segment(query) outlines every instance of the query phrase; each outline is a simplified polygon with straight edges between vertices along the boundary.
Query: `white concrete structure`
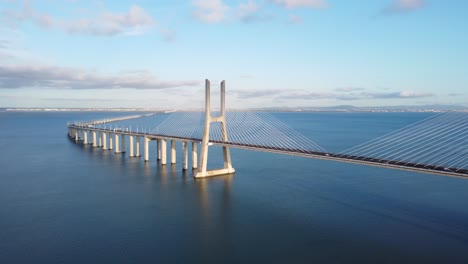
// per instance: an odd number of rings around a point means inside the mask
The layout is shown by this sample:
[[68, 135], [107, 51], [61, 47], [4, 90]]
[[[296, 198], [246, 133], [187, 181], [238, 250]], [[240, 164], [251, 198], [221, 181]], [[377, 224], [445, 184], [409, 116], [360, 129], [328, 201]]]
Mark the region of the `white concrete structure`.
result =
[[134, 137], [135, 136], [131, 135], [129, 137], [129, 157], [134, 157]]
[[149, 161], [149, 143], [150, 139], [148, 137], [144, 137], [144, 161], [147, 162]]
[[107, 133], [103, 132], [102, 133], [102, 137], [103, 149], [105, 150], [109, 149], [107, 147]]
[[171, 140], [171, 164], [175, 164], [176, 162], [176, 142], [175, 140]]
[[192, 142], [192, 169], [197, 169], [198, 159], [197, 155], [198, 153], [197, 148], [198, 144], [196, 142]]
[[97, 147], [98, 146], [97, 143], [97, 139], [96, 134], [97, 132], [96, 131], [92, 131], [93, 145], [93, 147]]
[[113, 134], [111, 133], [109, 133], [109, 150], [112, 150], [113, 148]]
[[167, 163], [167, 155], [166, 151], [167, 153], [166, 139], [161, 139], [160, 143], [161, 155], [161, 163], [162, 165], [166, 165]]
[[183, 167], [182, 165], [183, 170], [187, 170], [188, 168], [188, 145], [186, 141], [183, 141], [182, 144], [182, 153]]
[[228, 141], [227, 128], [226, 124], [225, 111], [225, 81], [221, 81], [221, 99], [220, 116], [215, 117], [211, 116], [210, 88], [210, 84], [209, 80], [205, 80], [205, 125], [202, 143], [202, 147], [200, 155], [200, 161], [198, 171], [194, 178], [200, 178], [220, 175], [227, 174], [231, 174], [235, 172], [234, 168], [232, 166], [229, 147], [225, 146], [222, 147], [223, 149], [224, 167], [221, 169], [211, 170], [207, 170], [208, 158], [208, 154], [210, 127], [212, 122], [220, 122], [222, 129], [222, 141]]
[[141, 156], [140, 147], [140, 136], [136, 136], [136, 153], [135, 157], [139, 157]]

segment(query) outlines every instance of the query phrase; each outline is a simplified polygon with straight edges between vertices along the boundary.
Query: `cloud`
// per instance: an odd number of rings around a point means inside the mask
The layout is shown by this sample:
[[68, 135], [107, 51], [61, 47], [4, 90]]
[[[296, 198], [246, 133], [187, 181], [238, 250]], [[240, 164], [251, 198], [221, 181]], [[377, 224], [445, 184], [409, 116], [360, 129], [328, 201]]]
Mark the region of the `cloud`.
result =
[[7, 17], [10, 24], [16, 24], [20, 22], [29, 21], [43, 28], [57, 28], [71, 34], [82, 34], [102, 36], [127, 35], [140, 35], [145, 33], [151, 29], [155, 29], [161, 34], [164, 39], [169, 40], [173, 39], [174, 35], [172, 31], [161, 26], [141, 7], [137, 5], [132, 5], [126, 13], [114, 13], [109, 11], [103, 12], [94, 17], [89, 17], [74, 19], [61, 19], [55, 18], [48, 14], [41, 13], [32, 7], [29, 1], [25, 1], [21, 11], [6, 10], [3, 15]]
[[49, 66], [31, 66], [0, 66], [0, 89], [35, 88], [77, 89], [112, 89], [119, 88], [142, 89], [162, 89], [186, 86], [196, 86], [201, 85], [201, 81], [164, 81], [160, 80], [147, 71], [133, 72], [110, 76], [106, 75], [101, 75], [95, 72], [87, 71], [79, 69]]
[[193, 11], [193, 15], [196, 19], [206, 23], [214, 23], [224, 21], [227, 17], [226, 13], [229, 11], [230, 7], [221, 0], [194, 0], [193, 5], [197, 8]]
[[297, 8], [302, 8], [306, 7], [311, 8], [325, 8], [329, 7], [329, 4], [324, 0], [269, 0], [272, 2], [276, 4], [278, 4], [290, 9]]
[[382, 12], [385, 14], [389, 14], [404, 13], [414, 11], [422, 8], [426, 5], [426, 1], [424, 0], [394, 0], [393, 2], [389, 4], [386, 8], [384, 8]]
[[237, 16], [241, 21], [245, 22], [249, 22], [260, 19], [259, 18], [257, 14], [257, 13], [260, 8], [256, 3], [250, 0], [248, 2], [244, 3], [240, 3], [237, 9]]
[[352, 91], [339, 91], [339, 93], [319, 92], [308, 93], [304, 92], [290, 94], [279, 97], [279, 99], [300, 100], [312, 100], [329, 99], [347, 101], [359, 100], [374, 99], [403, 99], [432, 97], [434, 94], [427, 93], [423, 93], [411, 91], [405, 91], [382, 93], [362, 92], [356, 93]]

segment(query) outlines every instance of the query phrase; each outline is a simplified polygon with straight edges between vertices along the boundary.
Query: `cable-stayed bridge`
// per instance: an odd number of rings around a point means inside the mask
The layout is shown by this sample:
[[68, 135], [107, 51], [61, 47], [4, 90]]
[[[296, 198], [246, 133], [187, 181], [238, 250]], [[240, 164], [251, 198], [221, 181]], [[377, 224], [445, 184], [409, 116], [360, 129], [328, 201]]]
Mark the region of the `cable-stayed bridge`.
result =
[[[196, 177], [203, 177], [229, 173], [234, 173], [229, 152], [230, 147], [291, 155], [389, 168], [460, 177], [468, 177], [468, 113], [458, 112], [439, 113], [421, 121], [349, 149], [338, 152], [330, 152], [312, 140], [304, 136], [270, 114], [259, 112], [244, 112], [240, 111], [224, 112], [224, 82], [222, 83], [221, 102], [221, 112], [211, 112], [209, 82], [207, 82], [205, 112], [179, 112], [129, 117], [124, 120], [90, 121], [69, 124], [69, 135], [73, 138], [88, 143], [88, 132], [93, 133], [93, 146], [101, 146], [106, 150], [109, 142], [111, 150], [115, 144], [116, 153], [125, 152], [125, 136], [130, 136], [130, 156], [140, 156], [140, 137], [145, 138], [145, 160], [148, 160], [148, 141], [157, 140], [158, 150], [158, 157], [163, 165], [166, 164], [166, 140], [171, 141], [171, 162], [175, 164], [175, 144], [180, 141], [183, 145], [183, 168], [188, 169], [188, 143], [192, 143], [192, 167], [198, 170]], [[224, 161], [224, 168], [211, 171], [207, 169], [208, 149], [209, 145], [218, 145], [223, 147]], [[200, 153], [200, 163], [197, 162], [198, 153], [197, 146], [200, 142], [202, 146]], [[137, 155], [134, 152], [134, 142], [136, 138]], [[99, 139], [95, 136], [99, 133]], [[119, 146], [119, 136], [121, 141]]]

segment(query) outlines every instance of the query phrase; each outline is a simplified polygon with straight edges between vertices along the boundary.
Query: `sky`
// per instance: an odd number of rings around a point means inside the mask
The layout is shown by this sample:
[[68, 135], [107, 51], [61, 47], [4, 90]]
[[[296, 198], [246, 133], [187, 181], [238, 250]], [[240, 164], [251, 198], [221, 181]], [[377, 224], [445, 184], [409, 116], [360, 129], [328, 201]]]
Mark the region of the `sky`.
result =
[[367, 106], [424, 105], [436, 104], [468, 106], [468, 1], [460, 0], [230, 0], [157, 0], [125, 1], [59, 0], [26, 1], [0, 0], [0, 107], [166, 108], [175, 109], [202, 107], [204, 98], [204, 79], [210, 79], [214, 97], [221, 81], [226, 80], [227, 108], [264, 107], [314, 107], [344, 105]]

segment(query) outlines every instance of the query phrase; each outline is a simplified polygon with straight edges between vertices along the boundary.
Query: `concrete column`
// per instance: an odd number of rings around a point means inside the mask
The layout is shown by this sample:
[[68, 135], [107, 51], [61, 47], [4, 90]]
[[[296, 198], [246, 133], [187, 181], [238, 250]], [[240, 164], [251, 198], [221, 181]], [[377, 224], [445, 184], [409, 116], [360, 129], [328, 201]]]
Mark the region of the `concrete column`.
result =
[[119, 138], [119, 134], [115, 133], [114, 136], [115, 134], [115, 153], [120, 153]]
[[78, 141], [79, 139], [79, 130], [75, 130], [75, 141]]
[[161, 139], [161, 146], [160, 144], [161, 150], [161, 163], [162, 165], [166, 165], [167, 163], [167, 152], [166, 154], [167, 149], [166, 145], [166, 141], [165, 139]]
[[130, 157], [134, 157], [134, 137], [135, 136], [131, 135], [129, 137], [129, 155]]
[[137, 136], [136, 139], [136, 157], [140, 157], [141, 156], [140, 149], [140, 136]]
[[88, 132], [89, 131], [85, 130], [83, 132], [83, 144], [88, 144]]
[[161, 139], [158, 139], [157, 142], [157, 160], [161, 160]]
[[111, 133], [109, 133], [109, 149], [112, 150], [113, 148], [113, 134]]
[[197, 149], [198, 144], [196, 142], [192, 142], [192, 167], [193, 169], [197, 169], [198, 161], [198, 156], [197, 158], [198, 154]]
[[97, 147], [96, 132], [97, 131], [92, 131], [93, 143], [93, 147]]
[[175, 164], [176, 162], [176, 142], [175, 140], [171, 140], [171, 164]]
[[183, 170], [187, 170], [188, 168], [188, 151], [187, 144], [188, 146], [187, 142], [183, 141], [182, 144], [183, 164]]
[[102, 133], [102, 137], [103, 149], [105, 150], [109, 149], [107, 147], [107, 133], [105, 132], [100, 132]]
[[99, 140], [98, 145], [100, 147], [102, 147], [102, 132], [97, 132], [99, 133], [98, 142]]
[[126, 152], [126, 148], [125, 135], [123, 134], [119, 135], [121, 136], [121, 147], [120, 151], [121, 153], [125, 153]]
[[144, 138], [144, 158], [145, 162], [148, 162], [149, 160], [149, 140], [150, 142], [149, 138], [145, 137]]

